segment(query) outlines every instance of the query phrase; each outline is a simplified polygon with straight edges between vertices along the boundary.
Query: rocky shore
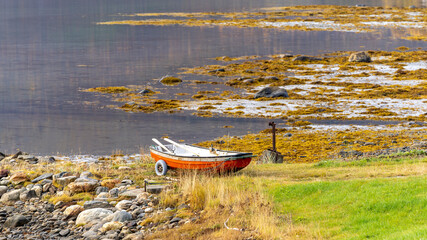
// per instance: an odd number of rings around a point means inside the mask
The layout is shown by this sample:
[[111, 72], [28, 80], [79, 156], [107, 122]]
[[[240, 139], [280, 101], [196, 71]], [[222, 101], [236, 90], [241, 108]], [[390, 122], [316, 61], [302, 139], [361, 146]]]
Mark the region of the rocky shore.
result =
[[[185, 219], [176, 216], [177, 209], [164, 207], [160, 203], [158, 193], [146, 189], [142, 186], [137, 186], [133, 180], [129, 177], [123, 179], [111, 178], [87, 171], [79, 171], [80, 167], [75, 167], [76, 171], [42, 172], [35, 175], [33, 168], [42, 167], [60, 169], [63, 164], [56, 161], [54, 157], [37, 158], [25, 153], [19, 152], [13, 155], [7, 156], [0, 154], [0, 233], [0, 240], [11, 239], [125, 239], [142, 239], [157, 229], [166, 229], [177, 228], [184, 224], [197, 220], [196, 215]], [[161, 221], [152, 221], [158, 215], [168, 215]], [[179, 209], [189, 209], [189, 205], [181, 204]], [[121, 167], [120, 171], [128, 171], [131, 167]], [[101, 165], [102, 163], [91, 163]]]

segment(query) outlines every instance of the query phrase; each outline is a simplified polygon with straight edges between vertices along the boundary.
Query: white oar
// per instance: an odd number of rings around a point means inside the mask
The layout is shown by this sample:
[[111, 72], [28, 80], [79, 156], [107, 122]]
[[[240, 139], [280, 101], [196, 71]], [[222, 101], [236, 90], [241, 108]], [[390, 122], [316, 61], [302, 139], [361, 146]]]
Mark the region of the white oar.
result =
[[173, 154], [170, 150], [165, 147], [167, 146], [165, 146], [160, 142], [156, 139], [154, 138], [151, 139], [162, 148], [168, 152], [168, 153]]
[[170, 139], [166, 138], [164, 138], [164, 140], [172, 144], [185, 150], [197, 156], [199, 156], [199, 153], [194, 152], [193, 150], [184, 145], [177, 143]]

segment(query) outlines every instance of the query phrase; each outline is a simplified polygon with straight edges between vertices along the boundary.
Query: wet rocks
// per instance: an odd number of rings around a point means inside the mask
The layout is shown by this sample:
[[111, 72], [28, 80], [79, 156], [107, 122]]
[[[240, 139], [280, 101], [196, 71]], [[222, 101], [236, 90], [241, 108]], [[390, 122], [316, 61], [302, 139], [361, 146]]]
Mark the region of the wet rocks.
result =
[[282, 88], [276, 87], [265, 87], [254, 95], [254, 97], [255, 99], [263, 97], [270, 98], [285, 97], [289, 97], [289, 96], [286, 90]]
[[357, 52], [352, 54], [351, 54], [348, 61], [351, 62], [371, 62], [371, 57], [365, 52]]

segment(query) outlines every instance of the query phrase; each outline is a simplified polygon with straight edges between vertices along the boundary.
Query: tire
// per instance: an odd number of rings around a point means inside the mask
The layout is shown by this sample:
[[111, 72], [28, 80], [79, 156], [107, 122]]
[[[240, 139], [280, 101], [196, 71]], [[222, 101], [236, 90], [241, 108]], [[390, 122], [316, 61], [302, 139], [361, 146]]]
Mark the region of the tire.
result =
[[156, 162], [155, 167], [155, 171], [158, 176], [162, 176], [166, 175], [167, 171], [168, 171], [168, 167], [165, 161], [164, 160], [160, 160]]

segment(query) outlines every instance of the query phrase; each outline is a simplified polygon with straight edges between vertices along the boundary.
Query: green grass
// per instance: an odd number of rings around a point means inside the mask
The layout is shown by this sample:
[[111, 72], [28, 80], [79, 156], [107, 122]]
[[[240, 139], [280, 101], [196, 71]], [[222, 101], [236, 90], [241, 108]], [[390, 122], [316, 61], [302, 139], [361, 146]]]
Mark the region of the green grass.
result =
[[339, 181], [330, 182], [326, 181], [294, 184], [286, 186], [279, 185], [269, 188], [268, 194], [272, 196], [276, 212], [286, 218], [291, 218], [293, 226], [307, 229], [315, 238], [334, 239], [427, 239], [427, 176], [418, 177]]
[[427, 163], [427, 158], [418, 158], [420, 157], [427, 156], [427, 152], [424, 150], [410, 150], [412, 151], [401, 153], [397, 153], [389, 155], [382, 155], [375, 157], [371, 157], [353, 160], [349, 161], [335, 160], [328, 160], [320, 161], [314, 164], [315, 167], [344, 167], [359, 166], [382, 165], [398, 164], [403, 162], [408, 163], [417, 163], [422, 161]]

